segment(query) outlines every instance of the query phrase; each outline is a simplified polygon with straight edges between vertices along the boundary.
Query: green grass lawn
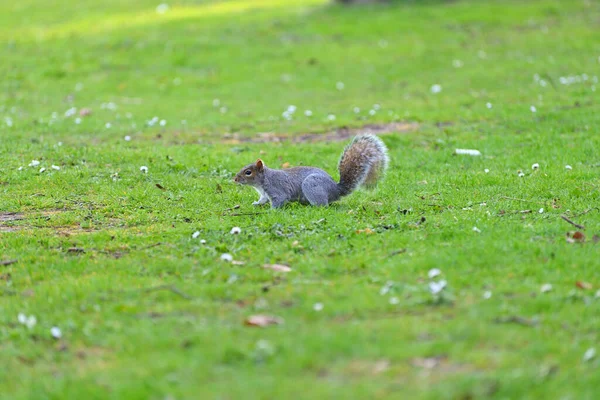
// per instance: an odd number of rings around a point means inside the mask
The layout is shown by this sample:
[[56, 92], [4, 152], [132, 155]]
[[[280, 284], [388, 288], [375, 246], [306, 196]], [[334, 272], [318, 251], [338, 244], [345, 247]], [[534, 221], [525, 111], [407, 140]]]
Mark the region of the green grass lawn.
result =
[[[276, 398], [595, 399], [600, 385], [600, 159], [600, 67], [599, 4], [594, 1], [396, 1], [389, 5], [342, 7], [323, 0], [179, 0], [157, 13], [158, 1], [22, 0], [0, 3], [0, 351], [0, 397], [8, 399], [271, 399]], [[260, 156], [269, 167], [315, 165], [337, 177], [336, 163], [346, 141], [293, 140], [301, 135], [395, 123], [413, 128], [380, 135], [390, 149], [390, 170], [378, 190], [358, 192], [325, 209], [292, 204], [277, 210], [252, 205], [258, 194], [231, 181], [234, 173]], [[244, 324], [253, 315], [275, 316], [280, 323], [260, 328]], [[277, 272], [262, 267], [273, 263], [289, 265], [292, 272]], [[447, 281], [442, 293], [431, 294], [429, 282]], [[456, 148], [480, 150], [481, 156], [453, 155]], [[572, 231], [583, 232], [584, 240], [566, 237]], [[235, 263], [220, 260], [224, 253], [231, 254]], [[429, 279], [430, 269], [440, 269], [441, 275]]]

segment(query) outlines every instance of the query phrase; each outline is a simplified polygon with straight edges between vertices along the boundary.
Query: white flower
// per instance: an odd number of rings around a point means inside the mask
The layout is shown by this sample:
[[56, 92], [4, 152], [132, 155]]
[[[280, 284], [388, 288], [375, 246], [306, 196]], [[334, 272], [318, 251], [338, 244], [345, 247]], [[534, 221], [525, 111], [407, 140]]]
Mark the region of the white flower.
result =
[[354, 113], [358, 113], [360, 112], [360, 108], [358, 107], [354, 107], [353, 110]]
[[596, 356], [596, 352], [595, 348], [590, 348], [584, 353], [583, 360], [583, 361], [587, 361], [586, 362], [591, 360]]
[[128, 135], [124, 137], [124, 140], [127, 141], [131, 141], [131, 136]]
[[530, 110], [533, 114], [534, 113], [537, 111], [536, 107], [532, 105], [530, 108]]
[[205, 244], [208, 242], [204, 239], [201, 239], [200, 242], [201, 244]]
[[82, 83], [77, 83], [75, 86], [75, 90], [77, 91], [81, 91], [83, 88], [84, 87]]
[[318, 312], [323, 310], [324, 306], [322, 303], [316, 303], [313, 305], [313, 309]]
[[291, 114], [293, 114], [297, 109], [298, 108], [294, 105], [289, 105], [287, 108], [287, 112]]
[[31, 167], [35, 167], [40, 165], [40, 161], [36, 160], [32, 160], [29, 165]]
[[223, 106], [224, 107], [221, 107], [219, 111], [223, 114], [227, 112], [227, 107]]
[[227, 262], [231, 262], [233, 259], [232, 255], [228, 253], [223, 253], [220, 258], [222, 260]]
[[144, 173], [148, 173], [148, 167], [146, 166], [141, 166], [140, 169], [141, 172]]
[[376, 110], [372, 109], [369, 111], [369, 115], [374, 116], [376, 114]]
[[485, 291], [483, 294], [483, 298], [486, 299], [490, 299], [492, 296], [492, 292], [490, 291]]
[[522, 172], [519, 172], [518, 175], [519, 177], [523, 177], [526, 175]]
[[23, 313], [19, 313], [18, 315], [18, 319], [19, 323], [24, 324], [26, 324], [27, 320], [27, 316]]
[[485, 170], [484, 168], [484, 171], [485, 173], [489, 173], [490, 170], [486, 168]]
[[386, 295], [393, 286], [393, 282], [392, 281], [388, 281], [380, 290], [380, 295], [384, 296], [385, 295]]
[[436, 94], [441, 92], [442, 90], [442, 86], [438, 84], [433, 84], [430, 89], [431, 93]]
[[39, 173], [42, 173], [46, 171], [46, 169], [47, 168], [43, 167], [39, 170]]
[[78, 117], [77, 118], [76, 117], [74, 121], [75, 123], [76, 124], [80, 124], [82, 121], [82, 119]]
[[430, 270], [429, 269], [428, 276], [430, 279], [435, 278], [435, 277], [440, 275], [441, 274], [441, 270], [436, 268], [434, 268]]
[[148, 126], [154, 126], [159, 120], [160, 119], [156, 116], [154, 116], [151, 120], [147, 121]]
[[25, 323], [25, 324], [27, 327], [27, 328], [31, 329], [36, 325], [37, 321], [36, 317], [32, 315], [28, 317]]
[[572, 166], [568, 165], [567, 165], [564, 167], [568, 170], [572, 170]]
[[457, 59], [453, 60], [452, 64], [454, 68], [460, 68], [464, 65], [462, 61]]
[[108, 121], [105, 125], [106, 130], [107, 129], [111, 128], [112, 124], [109, 122]]
[[376, 110], [380, 110], [381, 108], [380, 104], [377, 103], [373, 105], [373, 109]]
[[18, 168], [18, 171], [22, 171], [23, 169], [22, 165], [21, 167]]
[[308, 117], [312, 116], [313, 114], [311, 110], [305, 110], [304, 115]]
[[472, 228], [472, 229], [474, 232], [481, 233], [481, 230], [479, 228], [475, 227]]
[[538, 212], [541, 214], [544, 213], [544, 208], [540, 208]]
[[233, 227], [230, 232], [230, 234], [234, 235], [242, 233], [241, 232], [241, 228], [239, 227]]
[[337, 117], [333, 114], [329, 114], [327, 118], [330, 121], [334, 121], [336, 118]]
[[50, 331], [53, 338], [58, 339], [59, 339], [62, 337], [62, 333], [60, 329], [61, 328], [56, 327], [52, 327]]
[[538, 169], [539, 168], [539, 164], [538, 163], [534, 163], [531, 168], [534, 170]]
[[487, 104], [486, 102], [486, 106], [489, 110], [490, 109], [493, 107], [492, 103], [488, 102]]
[[61, 169], [60, 166], [53, 165], [50, 167], [54, 170], [59, 170]]
[[59, 145], [59, 147], [63, 145], [63, 143], [62, 142], [58, 142], [57, 145], [58, 147]]
[[395, 305], [399, 304], [400, 302], [399, 298], [397, 297], [391, 297], [389, 301], [390, 304]]
[[165, 121], [167, 120], [162, 119], [164, 120], [160, 120], [159, 124], [161, 125], [159, 126], [165, 126], [167, 122]]
[[156, 8], [156, 13], [161, 14], [162, 14], [166, 13], [169, 9], [169, 5], [165, 3], [160, 3]]
[[195, 239], [199, 237], [200, 236], [200, 232], [198, 231], [197, 231], [192, 234], [192, 238]]
[[446, 287], [447, 283], [445, 280], [442, 280], [438, 282], [430, 282], [429, 285], [430, 292], [435, 295], [439, 293]]
[[474, 149], [455, 149], [455, 154], [460, 155], [480, 156], [481, 154], [482, 153], [478, 150]]
[[212, 103], [214, 107], [218, 107], [220, 104], [220, 100], [218, 99], [214, 99]]
[[548, 292], [552, 290], [552, 285], [548, 283], [542, 285], [540, 290], [541, 290], [542, 293]]
[[339, 90], [343, 90], [345, 87], [344, 83], [342, 82], [337, 82], [336, 84], [336, 88]]

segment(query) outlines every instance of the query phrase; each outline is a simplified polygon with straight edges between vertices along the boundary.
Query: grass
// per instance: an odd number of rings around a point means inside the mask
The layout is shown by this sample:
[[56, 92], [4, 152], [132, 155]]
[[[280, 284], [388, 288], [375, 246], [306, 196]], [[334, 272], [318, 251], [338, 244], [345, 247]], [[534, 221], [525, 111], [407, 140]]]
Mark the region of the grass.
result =
[[[162, 15], [150, 0], [55, 2], [51, 9], [39, 0], [1, 3], [0, 9], [0, 261], [19, 260], [0, 267], [0, 397], [9, 399], [106, 398], [156, 399], [229, 398], [596, 398], [600, 358], [583, 356], [599, 346], [599, 245], [600, 155], [598, 79], [600, 48], [596, 28], [600, 10], [595, 2], [537, 1], [397, 1], [390, 5], [343, 8], [321, 0], [217, 1], [177, 1]], [[325, 209], [291, 205], [279, 210], [252, 207], [256, 192], [231, 183], [232, 174], [259, 156], [269, 165], [316, 165], [336, 175], [335, 166], [345, 142], [247, 142], [263, 131], [287, 135], [393, 122], [419, 123], [418, 131], [382, 135], [391, 155], [390, 172], [377, 191], [356, 193]], [[245, 319], [256, 314], [279, 316], [285, 323], [261, 328], [244, 326]], [[448, 287], [439, 295], [430, 294], [428, 270], [439, 267]], [[566, 223], [561, 214], [584, 226], [585, 243], [568, 243], [566, 233], [579, 229]], [[285, 263], [294, 270], [284, 274], [261, 268], [264, 263]], [[478, 148], [481, 157], [453, 156], [455, 148]], [[18, 322], [18, 313], [37, 317], [31, 329]], [[220, 261], [221, 254], [230, 253], [242, 266]], [[281, 116], [290, 104], [298, 108], [289, 121]], [[50, 328], [60, 327], [62, 338], [52, 339]], [[91, 115], [79, 117], [81, 108], [91, 108]]]

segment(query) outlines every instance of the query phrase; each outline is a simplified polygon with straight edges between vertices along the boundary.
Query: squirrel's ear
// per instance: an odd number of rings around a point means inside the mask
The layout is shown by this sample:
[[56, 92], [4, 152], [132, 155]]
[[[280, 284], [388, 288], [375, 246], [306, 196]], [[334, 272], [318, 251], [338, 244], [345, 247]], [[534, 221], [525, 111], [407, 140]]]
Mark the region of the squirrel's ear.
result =
[[256, 168], [260, 171], [262, 171], [264, 168], [264, 164], [262, 160], [260, 159], [259, 158], [256, 162]]

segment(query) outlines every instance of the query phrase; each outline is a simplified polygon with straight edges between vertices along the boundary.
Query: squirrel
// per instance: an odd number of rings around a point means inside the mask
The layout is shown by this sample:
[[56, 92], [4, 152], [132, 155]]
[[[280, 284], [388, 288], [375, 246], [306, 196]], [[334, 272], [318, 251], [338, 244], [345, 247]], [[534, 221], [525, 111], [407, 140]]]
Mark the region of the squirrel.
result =
[[260, 158], [254, 163], [246, 165], [236, 174], [234, 181], [239, 184], [251, 186], [259, 193], [260, 197], [258, 201], [253, 202], [254, 205], [261, 205], [271, 201], [271, 208], [279, 208], [288, 202], [298, 202], [315, 206], [325, 206], [351, 193], [359, 187], [373, 188], [383, 176], [389, 163], [387, 148], [381, 139], [371, 134], [357, 135], [344, 149], [338, 164], [340, 176], [340, 182], [336, 183], [329, 174], [320, 168], [303, 166], [279, 170], [268, 168]]

